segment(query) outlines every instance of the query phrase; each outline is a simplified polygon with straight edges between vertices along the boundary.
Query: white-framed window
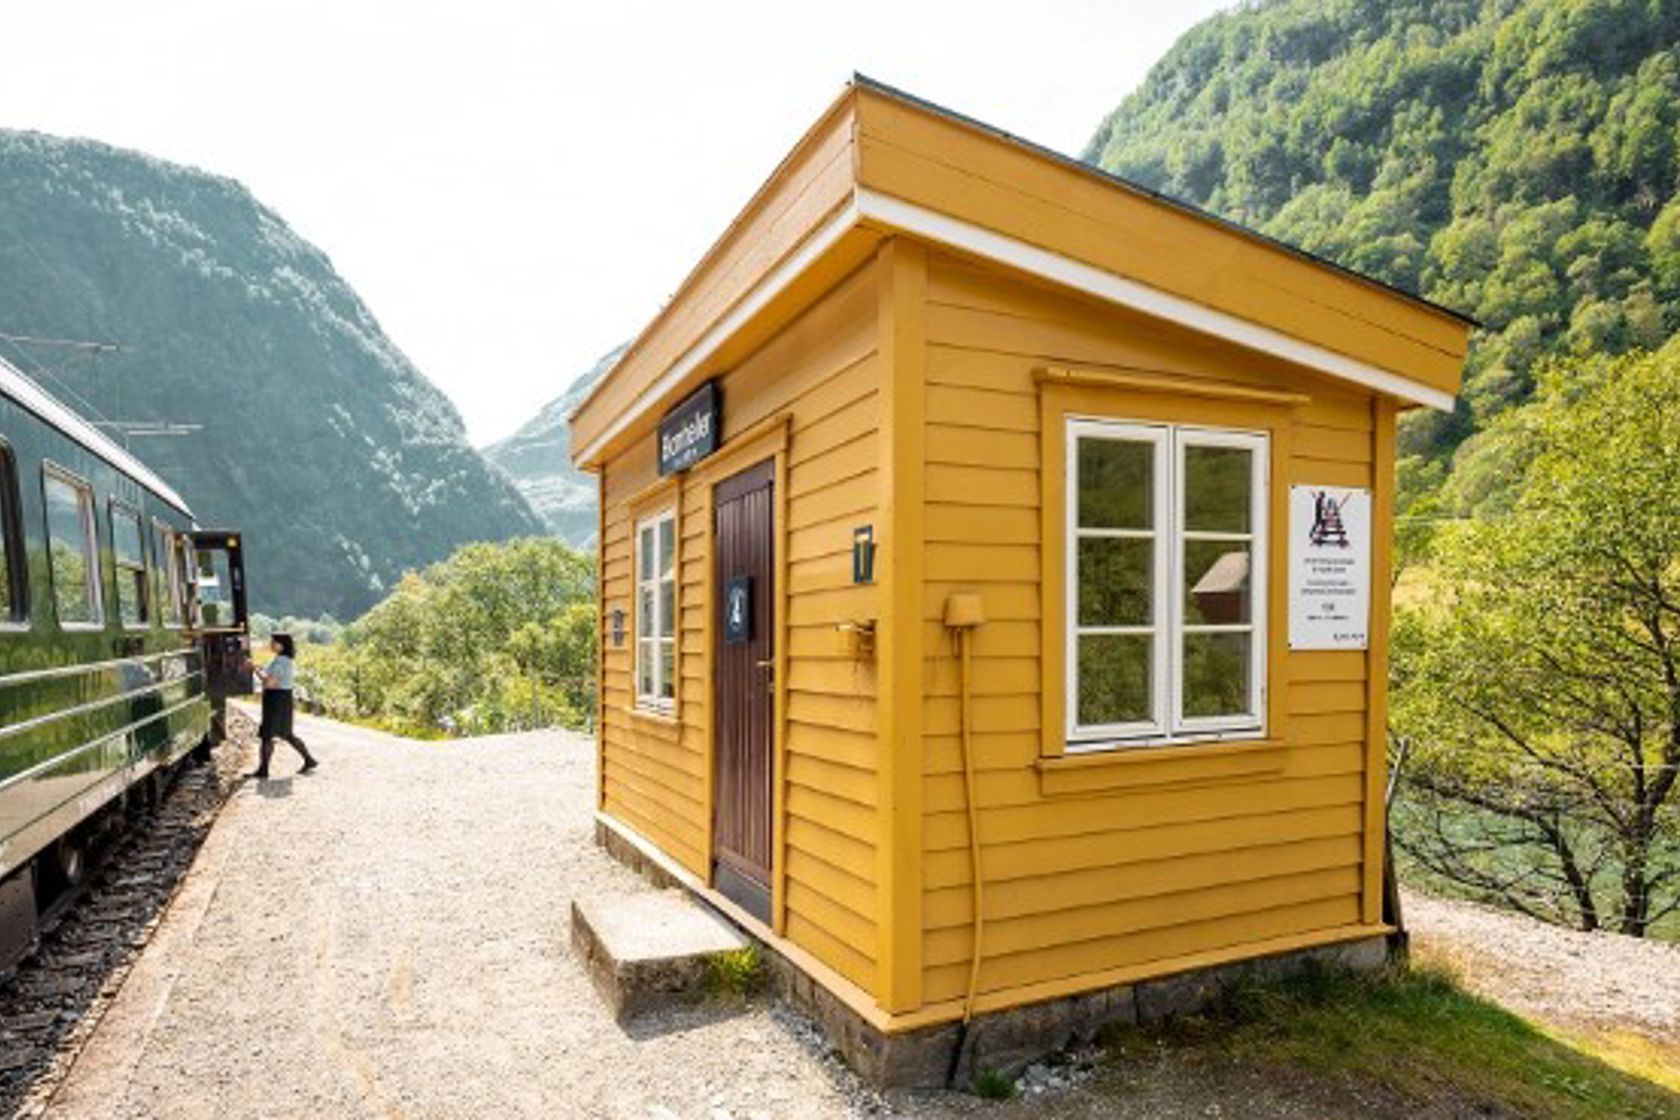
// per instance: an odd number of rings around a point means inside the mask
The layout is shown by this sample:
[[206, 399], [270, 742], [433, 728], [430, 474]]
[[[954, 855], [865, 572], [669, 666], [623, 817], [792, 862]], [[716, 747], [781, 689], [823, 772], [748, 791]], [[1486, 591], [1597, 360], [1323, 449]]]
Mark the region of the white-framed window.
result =
[[1249, 737], [1264, 734], [1269, 440], [1265, 433], [1092, 419], [1069, 419], [1067, 433], [1067, 569], [1066, 730], [1070, 752], [1138, 743]]
[[109, 505], [113, 555], [117, 581], [117, 602], [119, 619], [123, 627], [133, 629], [146, 627], [149, 621], [150, 593], [140, 515], [130, 507], [113, 498]]
[[61, 629], [96, 629], [103, 625], [103, 615], [94, 496], [90, 484], [50, 462], [43, 467], [43, 488], [46, 510], [52, 588], [56, 617]]
[[636, 695], [638, 706], [669, 712], [674, 706], [676, 693], [676, 633], [675, 512], [667, 510], [638, 522], [635, 553], [636, 575], [636, 638], [635, 655]]

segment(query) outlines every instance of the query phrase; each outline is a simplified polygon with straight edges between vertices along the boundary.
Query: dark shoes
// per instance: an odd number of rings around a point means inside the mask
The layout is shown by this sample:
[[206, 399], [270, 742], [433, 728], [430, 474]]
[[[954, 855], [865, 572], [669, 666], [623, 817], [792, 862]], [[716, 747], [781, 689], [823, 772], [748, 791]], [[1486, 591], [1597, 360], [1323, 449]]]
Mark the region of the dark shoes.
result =
[[265, 770], [256, 770], [245, 775], [246, 778], [261, 781], [268, 780], [270, 774]]
[[318, 768], [319, 763], [314, 757], [309, 757], [300, 769], [299, 773], [306, 774], [311, 772]]

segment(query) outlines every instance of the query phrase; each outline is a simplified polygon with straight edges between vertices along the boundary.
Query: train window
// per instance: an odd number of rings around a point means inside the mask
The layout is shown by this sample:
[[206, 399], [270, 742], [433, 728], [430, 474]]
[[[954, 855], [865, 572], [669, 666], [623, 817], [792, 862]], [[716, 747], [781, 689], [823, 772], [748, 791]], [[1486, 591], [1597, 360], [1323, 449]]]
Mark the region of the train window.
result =
[[86, 483], [54, 466], [46, 465], [43, 476], [53, 594], [56, 616], [61, 627], [80, 628], [99, 627], [102, 623], [102, 611], [93, 492]]
[[0, 442], [0, 626], [25, 624], [28, 616], [27, 578], [27, 560], [23, 532], [15, 460], [8, 447]]
[[196, 551], [197, 563], [196, 587], [200, 616], [198, 624], [206, 630], [236, 626], [231, 567], [227, 551], [216, 548]]
[[149, 591], [140, 516], [132, 509], [114, 500], [110, 504], [112, 543], [117, 579], [117, 602], [120, 621], [125, 627], [141, 628], [147, 625], [149, 618]]
[[175, 542], [175, 535], [165, 523], [153, 521], [153, 543], [155, 589], [155, 601], [159, 604], [161, 620], [166, 627], [179, 628], [183, 625], [184, 613], [183, 607], [184, 597], [181, 582], [180, 554]]

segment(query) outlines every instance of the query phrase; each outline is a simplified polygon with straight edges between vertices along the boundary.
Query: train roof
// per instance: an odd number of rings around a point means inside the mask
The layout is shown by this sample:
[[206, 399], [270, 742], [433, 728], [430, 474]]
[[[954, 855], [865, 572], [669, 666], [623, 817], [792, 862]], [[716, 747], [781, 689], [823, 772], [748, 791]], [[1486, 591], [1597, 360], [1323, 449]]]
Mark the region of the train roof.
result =
[[177, 492], [152, 470], [6, 360], [0, 357], [0, 393], [101, 458], [113, 467], [131, 478], [188, 517], [192, 517], [191, 510]]

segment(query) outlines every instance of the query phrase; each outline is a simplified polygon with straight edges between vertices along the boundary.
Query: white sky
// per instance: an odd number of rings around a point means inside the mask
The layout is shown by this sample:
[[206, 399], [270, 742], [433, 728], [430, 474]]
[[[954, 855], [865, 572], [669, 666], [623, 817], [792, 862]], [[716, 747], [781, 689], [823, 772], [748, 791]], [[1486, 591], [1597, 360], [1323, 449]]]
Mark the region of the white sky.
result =
[[235, 177], [326, 253], [423, 372], [455, 400], [478, 444], [507, 435], [603, 352], [638, 331], [855, 69], [1072, 155], [1185, 28], [1228, 3], [1217, 0], [853, 0], [849, 3], [609, 0], [584, 6], [534, 0], [481, 0], [450, 4], [362, 0], [0, 0], [0, 125], [92, 137]]

